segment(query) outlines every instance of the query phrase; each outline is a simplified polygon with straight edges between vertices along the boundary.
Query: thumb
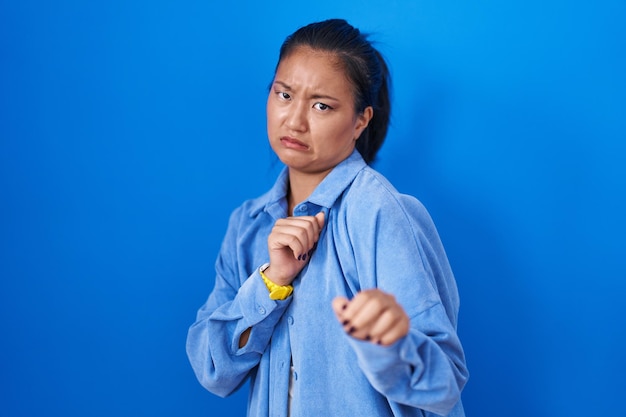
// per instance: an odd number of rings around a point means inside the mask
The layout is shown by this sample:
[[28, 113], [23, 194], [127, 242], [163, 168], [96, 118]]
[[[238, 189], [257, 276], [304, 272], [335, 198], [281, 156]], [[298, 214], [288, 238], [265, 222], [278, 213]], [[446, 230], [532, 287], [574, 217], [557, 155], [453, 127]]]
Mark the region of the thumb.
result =
[[315, 217], [317, 221], [320, 228], [320, 229], [324, 226], [325, 220], [325, 215], [323, 211], [320, 211], [319, 213], [315, 215]]
[[349, 301], [346, 297], [340, 296], [338, 296], [333, 299], [331, 304], [334, 311], [338, 318], [340, 318], [343, 310], [345, 309], [349, 302]]

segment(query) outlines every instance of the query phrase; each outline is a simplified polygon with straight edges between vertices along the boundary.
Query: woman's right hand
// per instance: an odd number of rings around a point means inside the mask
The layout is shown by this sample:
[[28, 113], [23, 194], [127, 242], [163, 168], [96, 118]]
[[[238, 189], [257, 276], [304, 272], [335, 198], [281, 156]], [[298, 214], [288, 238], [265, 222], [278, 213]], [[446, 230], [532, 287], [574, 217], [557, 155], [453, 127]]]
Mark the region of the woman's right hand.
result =
[[319, 238], [324, 222], [324, 213], [321, 212], [314, 216], [301, 216], [279, 219], [275, 224], [268, 238], [268, 246], [270, 261], [270, 265], [263, 273], [275, 284], [283, 286], [291, 283], [306, 264], [312, 253], [313, 249]]

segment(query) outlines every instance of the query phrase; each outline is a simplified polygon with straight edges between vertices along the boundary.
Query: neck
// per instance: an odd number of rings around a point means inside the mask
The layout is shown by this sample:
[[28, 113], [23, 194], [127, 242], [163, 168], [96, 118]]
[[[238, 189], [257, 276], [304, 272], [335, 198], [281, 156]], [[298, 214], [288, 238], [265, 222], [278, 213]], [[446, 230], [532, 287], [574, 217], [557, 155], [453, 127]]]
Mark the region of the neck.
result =
[[322, 181], [330, 171], [330, 170], [314, 174], [304, 173], [291, 169], [289, 171], [289, 190], [287, 198], [288, 202], [288, 214], [291, 216], [296, 205], [300, 203], [310, 196], [315, 189]]

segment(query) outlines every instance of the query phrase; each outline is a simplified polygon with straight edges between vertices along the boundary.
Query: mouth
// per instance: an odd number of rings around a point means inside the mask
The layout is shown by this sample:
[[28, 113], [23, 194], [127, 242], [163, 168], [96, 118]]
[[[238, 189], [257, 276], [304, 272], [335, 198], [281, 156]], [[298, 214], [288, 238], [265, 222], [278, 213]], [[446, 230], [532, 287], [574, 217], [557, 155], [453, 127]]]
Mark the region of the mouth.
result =
[[288, 136], [284, 136], [280, 138], [280, 141], [286, 148], [298, 150], [308, 150], [309, 146], [295, 138]]

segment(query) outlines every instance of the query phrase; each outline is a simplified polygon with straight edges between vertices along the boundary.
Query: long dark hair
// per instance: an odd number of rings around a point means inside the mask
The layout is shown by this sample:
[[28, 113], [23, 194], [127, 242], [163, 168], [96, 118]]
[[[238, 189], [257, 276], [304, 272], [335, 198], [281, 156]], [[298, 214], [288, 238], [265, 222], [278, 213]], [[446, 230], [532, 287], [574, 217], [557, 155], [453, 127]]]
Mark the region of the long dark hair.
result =
[[300, 47], [308, 47], [314, 50], [329, 52], [337, 57], [343, 68], [348, 79], [352, 83], [356, 112], [361, 113], [370, 105], [373, 109], [373, 116], [368, 125], [356, 142], [356, 148], [369, 165], [375, 158], [377, 153], [384, 141], [389, 123], [391, 107], [390, 98], [390, 77], [387, 65], [382, 55], [372, 45], [367, 36], [342, 19], [329, 19], [302, 27], [286, 38], [280, 49], [278, 65], [286, 57]]

